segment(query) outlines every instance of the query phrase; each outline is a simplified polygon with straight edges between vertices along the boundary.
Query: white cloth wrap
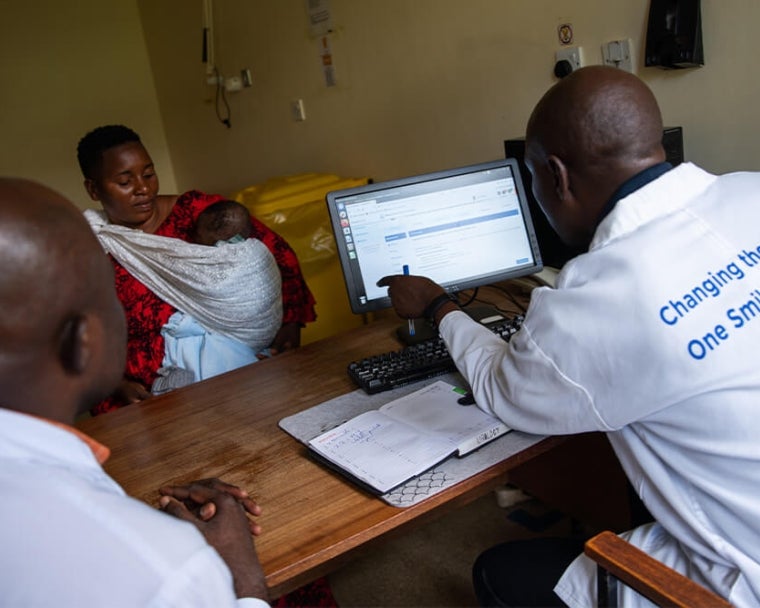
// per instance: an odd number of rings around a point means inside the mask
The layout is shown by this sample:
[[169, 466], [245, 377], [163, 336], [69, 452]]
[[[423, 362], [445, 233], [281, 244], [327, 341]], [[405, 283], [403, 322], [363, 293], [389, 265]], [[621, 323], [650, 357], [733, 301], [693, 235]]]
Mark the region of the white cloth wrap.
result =
[[111, 254], [134, 276], [166, 302], [181, 311], [192, 316], [207, 329], [239, 340], [257, 351], [266, 347], [270, 344], [282, 322], [281, 276], [274, 257], [265, 245], [258, 240], [250, 239], [238, 244], [214, 247], [189, 243], [180, 239], [149, 234], [142, 231], [108, 223], [104, 212], [88, 209], [84, 213], [105, 251]]

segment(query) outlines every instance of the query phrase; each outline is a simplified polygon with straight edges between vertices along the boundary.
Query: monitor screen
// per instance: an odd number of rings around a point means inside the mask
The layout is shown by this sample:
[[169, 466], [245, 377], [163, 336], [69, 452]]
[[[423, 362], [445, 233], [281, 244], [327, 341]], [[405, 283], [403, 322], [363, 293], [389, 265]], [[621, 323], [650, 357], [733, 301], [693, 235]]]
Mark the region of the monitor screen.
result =
[[329, 192], [326, 201], [351, 308], [354, 313], [364, 313], [392, 306], [385, 287], [377, 287], [375, 282], [387, 275], [407, 273], [429, 277], [451, 293], [537, 272], [542, 269], [542, 262], [517, 164], [513, 158], [501, 160], [406, 178]]

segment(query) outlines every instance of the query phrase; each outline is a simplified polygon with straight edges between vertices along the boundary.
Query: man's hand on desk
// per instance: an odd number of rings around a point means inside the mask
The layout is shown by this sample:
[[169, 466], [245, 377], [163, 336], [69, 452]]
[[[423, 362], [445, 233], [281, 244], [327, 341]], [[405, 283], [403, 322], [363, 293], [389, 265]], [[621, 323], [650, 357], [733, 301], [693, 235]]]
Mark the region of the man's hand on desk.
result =
[[[216, 478], [209, 478], [196, 481], [186, 485], [176, 486], [165, 486], [159, 489], [160, 494], [174, 498], [182, 502], [187, 509], [202, 521], [209, 521], [217, 512], [216, 504], [212, 501], [201, 503], [197, 502], [191, 494], [191, 488], [195, 486], [202, 486], [218, 492], [222, 492], [228, 494], [237, 500], [247, 513], [254, 517], [261, 515], [261, 507], [253, 500], [249, 496], [245, 490]], [[249, 528], [252, 535], [257, 536], [261, 533], [261, 527], [253, 520], [248, 518]]]
[[264, 575], [249, 531], [255, 534], [260, 533], [260, 527], [252, 525], [246, 513], [257, 515], [261, 512], [257, 504], [249, 498], [244, 490], [216, 479], [207, 479], [181, 486], [168, 486], [160, 489], [161, 497], [159, 503], [162, 510], [180, 519], [193, 523], [201, 532], [209, 543], [220, 555], [232, 573], [237, 597], [252, 597], [269, 600]]

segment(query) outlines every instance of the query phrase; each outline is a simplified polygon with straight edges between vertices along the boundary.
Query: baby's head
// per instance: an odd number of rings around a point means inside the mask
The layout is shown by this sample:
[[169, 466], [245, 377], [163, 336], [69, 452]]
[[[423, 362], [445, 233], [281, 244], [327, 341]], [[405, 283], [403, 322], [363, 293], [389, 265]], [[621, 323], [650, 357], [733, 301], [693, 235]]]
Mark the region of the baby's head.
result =
[[251, 221], [249, 212], [245, 206], [235, 201], [229, 200], [221, 200], [209, 206], [198, 216], [192, 238], [195, 243], [213, 246], [219, 241], [226, 241], [237, 235], [245, 239], [249, 238], [251, 231]]

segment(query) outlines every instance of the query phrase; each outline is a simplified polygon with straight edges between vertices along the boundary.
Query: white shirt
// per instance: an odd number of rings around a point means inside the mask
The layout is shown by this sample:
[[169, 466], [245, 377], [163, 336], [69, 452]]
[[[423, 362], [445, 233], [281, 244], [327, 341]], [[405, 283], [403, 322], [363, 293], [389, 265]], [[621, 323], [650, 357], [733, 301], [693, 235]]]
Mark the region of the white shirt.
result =
[[[631, 540], [644, 550], [716, 591], [738, 606], [760, 604], [760, 498], [760, 367], [756, 357], [760, 328], [760, 174], [743, 173], [717, 177], [685, 163], [619, 201], [597, 229], [589, 252], [570, 261], [559, 274], [556, 289], [535, 289], [522, 328], [507, 345], [459, 311], [446, 315], [439, 328], [461, 372], [471, 384], [478, 404], [516, 429], [541, 434], [569, 434], [590, 431], [605, 431], [627, 475], [658, 523], [635, 531]], [[593, 573], [584, 557], [569, 568], [556, 590], [571, 606], [593, 605]], [[626, 591], [620, 605], [635, 605], [639, 600]]]
[[110, 607], [267, 606], [265, 602], [252, 598], [236, 600], [230, 572], [219, 556], [193, 525], [174, 518], [130, 497], [101, 468], [88, 445], [72, 433], [39, 419], [0, 408], [0, 606]]

